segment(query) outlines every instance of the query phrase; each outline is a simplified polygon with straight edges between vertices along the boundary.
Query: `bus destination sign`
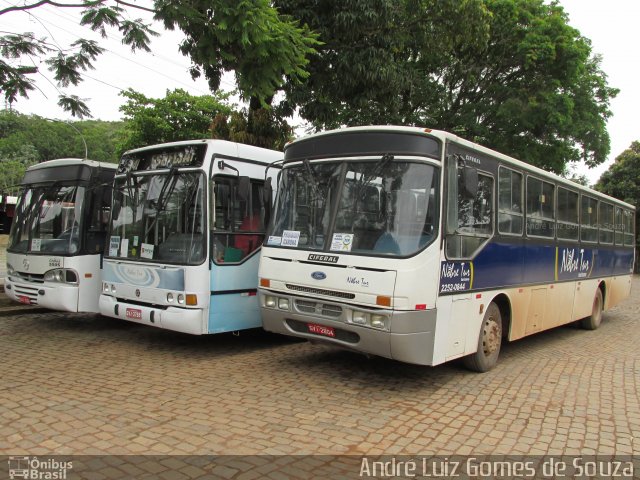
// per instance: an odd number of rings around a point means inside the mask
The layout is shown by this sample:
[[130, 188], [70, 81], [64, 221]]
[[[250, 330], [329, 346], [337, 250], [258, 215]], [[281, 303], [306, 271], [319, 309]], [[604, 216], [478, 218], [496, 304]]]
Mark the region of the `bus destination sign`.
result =
[[120, 174], [131, 172], [161, 169], [168, 169], [174, 167], [197, 167], [202, 166], [207, 144], [199, 144], [197, 145], [183, 145], [154, 150], [135, 152], [123, 155], [119, 163], [117, 173]]

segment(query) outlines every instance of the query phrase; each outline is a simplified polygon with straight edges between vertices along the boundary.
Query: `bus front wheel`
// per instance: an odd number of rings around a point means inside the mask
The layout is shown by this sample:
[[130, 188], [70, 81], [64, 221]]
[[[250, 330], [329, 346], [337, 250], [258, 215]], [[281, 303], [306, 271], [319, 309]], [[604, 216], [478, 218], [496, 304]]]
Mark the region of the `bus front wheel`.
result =
[[591, 330], [595, 330], [600, 326], [602, 318], [603, 306], [603, 299], [602, 290], [599, 288], [597, 288], [593, 303], [592, 312], [590, 316], [585, 318], [581, 320], [581, 325], [584, 329]]
[[500, 310], [496, 304], [492, 302], [488, 307], [485, 313], [479, 335], [477, 351], [463, 359], [465, 366], [469, 369], [478, 372], [485, 372], [493, 368], [497, 362], [500, 350], [502, 338], [502, 320]]

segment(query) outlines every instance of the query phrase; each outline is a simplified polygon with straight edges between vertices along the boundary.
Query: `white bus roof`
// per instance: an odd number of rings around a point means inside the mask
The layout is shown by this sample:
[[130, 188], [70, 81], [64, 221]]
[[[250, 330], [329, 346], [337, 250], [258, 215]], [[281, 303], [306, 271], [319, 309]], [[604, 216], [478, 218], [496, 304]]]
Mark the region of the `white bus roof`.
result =
[[43, 168], [49, 168], [53, 167], [62, 166], [76, 165], [81, 164], [96, 168], [101, 167], [99, 168], [115, 169], [118, 164], [105, 162], [100, 162], [92, 160], [85, 160], [77, 158], [62, 158], [42, 162], [29, 167], [28, 170], [35, 170]]
[[250, 158], [258, 156], [271, 162], [283, 159], [283, 153], [278, 151], [238, 143], [225, 140], [211, 139], [201, 139], [199, 140], [193, 140], [173, 142], [151, 145], [127, 151], [123, 155], [131, 154], [168, 147], [186, 145], [200, 144], [204, 143], [215, 149], [216, 153], [243, 158], [249, 157]]

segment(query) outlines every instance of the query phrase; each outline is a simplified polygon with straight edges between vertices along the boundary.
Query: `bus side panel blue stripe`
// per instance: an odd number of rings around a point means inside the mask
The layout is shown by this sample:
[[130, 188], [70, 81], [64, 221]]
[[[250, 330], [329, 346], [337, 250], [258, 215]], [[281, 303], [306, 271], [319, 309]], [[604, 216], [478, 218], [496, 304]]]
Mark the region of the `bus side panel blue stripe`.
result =
[[[550, 283], [567, 280], [629, 274], [632, 268], [633, 256], [633, 250], [627, 249], [582, 247], [576, 246], [572, 247], [558, 246], [559, 256], [565, 249], [573, 249], [576, 256], [589, 262], [589, 268], [587, 272], [577, 271], [569, 273], [561, 273], [556, 281], [556, 245], [535, 244], [523, 246], [520, 239], [515, 239], [513, 243], [505, 242], [489, 242], [473, 260], [473, 282], [472, 289], [483, 289], [498, 288], [523, 284]], [[557, 261], [561, 264], [561, 257]]]

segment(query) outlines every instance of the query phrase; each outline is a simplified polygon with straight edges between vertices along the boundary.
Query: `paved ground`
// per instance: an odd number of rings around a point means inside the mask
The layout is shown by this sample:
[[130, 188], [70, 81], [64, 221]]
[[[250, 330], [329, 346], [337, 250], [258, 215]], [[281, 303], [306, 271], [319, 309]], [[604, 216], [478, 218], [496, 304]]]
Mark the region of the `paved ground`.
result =
[[0, 454], [288, 454], [503, 454], [640, 454], [640, 278], [635, 277], [633, 297], [606, 314], [601, 329], [591, 332], [567, 326], [505, 346], [499, 366], [487, 374], [470, 373], [453, 363], [433, 368], [412, 366], [288, 340], [261, 332], [232, 336], [193, 337], [109, 319], [57, 313], [0, 317]]

